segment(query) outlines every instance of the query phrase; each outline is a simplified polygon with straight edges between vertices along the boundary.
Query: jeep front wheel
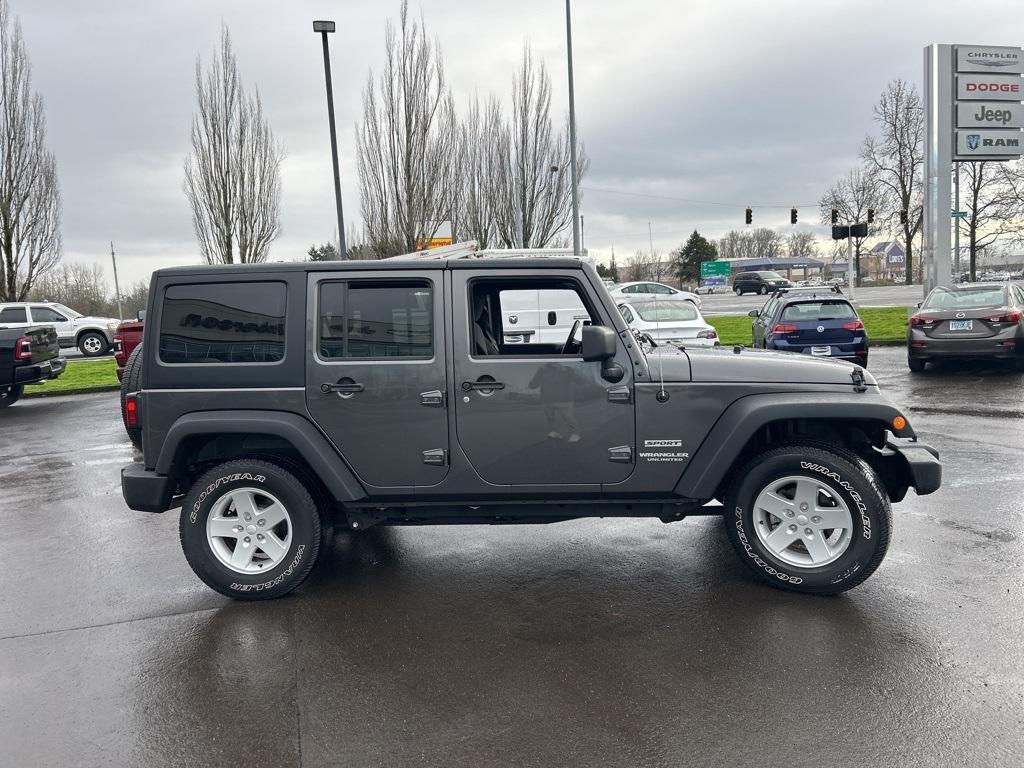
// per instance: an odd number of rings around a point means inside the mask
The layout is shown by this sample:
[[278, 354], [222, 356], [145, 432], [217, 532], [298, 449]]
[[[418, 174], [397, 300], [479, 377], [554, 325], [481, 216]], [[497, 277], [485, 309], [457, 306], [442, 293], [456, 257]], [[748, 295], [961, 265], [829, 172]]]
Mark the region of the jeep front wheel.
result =
[[209, 471], [195, 483], [183, 504], [180, 521], [180, 538], [185, 557], [197, 576], [210, 587], [233, 598], [245, 600], [271, 599], [287, 594], [303, 582], [316, 562], [322, 539], [320, 512], [309, 490], [294, 474], [274, 463], [255, 459], [241, 459], [220, 464]]
[[792, 445], [764, 451], [735, 474], [739, 479], [726, 496], [727, 533], [740, 558], [761, 579], [778, 588], [817, 594], [838, 594], [862, 583], [879, 565], [887, 552], [891, 523], [890, 503], [874, 471], [859, 457], [838, 449], [807, 445]]

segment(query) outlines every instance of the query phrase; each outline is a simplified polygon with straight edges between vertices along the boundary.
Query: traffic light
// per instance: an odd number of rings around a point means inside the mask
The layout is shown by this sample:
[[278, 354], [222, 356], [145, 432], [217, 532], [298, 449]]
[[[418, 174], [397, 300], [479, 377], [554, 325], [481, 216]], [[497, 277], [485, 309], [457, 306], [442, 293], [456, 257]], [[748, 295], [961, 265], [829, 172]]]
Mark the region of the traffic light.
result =
[[798, 213], [797, 208], [793, 207], [795, 208], [791, 208], [790, 214], [791, 224], [795, 225], [798, 220]]
[[752, 224], [752, 209], [748, 207], [745, 211], [745, 224]]
[[835, 208], [831, 208], [831, 224], [834, 225], [838, 224], [839, 216], [839, 211]]
[[904, 225], [908, 223], [908, 212], [905, 208], [900, 211], [900, 223]]
[[875, 212], [873, 208], [867, 208], [867, 223], [870, 224], [874, 221]]

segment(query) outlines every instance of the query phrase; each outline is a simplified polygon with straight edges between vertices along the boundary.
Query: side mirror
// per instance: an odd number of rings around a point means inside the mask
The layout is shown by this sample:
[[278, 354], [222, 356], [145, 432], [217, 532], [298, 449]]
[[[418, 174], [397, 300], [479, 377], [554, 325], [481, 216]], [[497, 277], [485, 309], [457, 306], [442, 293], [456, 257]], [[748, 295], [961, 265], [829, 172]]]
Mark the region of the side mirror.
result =
[[760, 316], [760, 311], [756, 309], [752, 310], [751, 310], [747, 313], [749, 317], [756, 318]]
[[137, 320], [141, 322], [145, 321], [146, 310], [139, 310], [137, 314]]
[[921, 308], [923, 302], [917, 302], [915, 306], [917, 307], [915, 308]]
[[582, 335], [581, 350], [584, 361], [605, 361], [615, 356], [617, 342], [616, 334], [612, 329], [602, 326], [589, 325], [582, 328]]

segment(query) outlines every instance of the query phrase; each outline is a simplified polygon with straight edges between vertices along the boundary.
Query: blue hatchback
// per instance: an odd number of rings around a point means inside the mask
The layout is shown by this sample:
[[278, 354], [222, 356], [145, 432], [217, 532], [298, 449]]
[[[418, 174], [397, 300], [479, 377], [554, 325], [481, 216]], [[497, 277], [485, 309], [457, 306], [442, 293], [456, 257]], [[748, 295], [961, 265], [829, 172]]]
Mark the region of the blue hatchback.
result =
[[761, 310], [754, 310], [749, 313], [755, 319], [752, 326], [753, 347], [795, 352], [809, 355], [850, 361], [866, 367], [868, 358], [868, 338], [864, 325], [852, 304], [839, 293], [826, 289], [808, 292], [776, 292]]

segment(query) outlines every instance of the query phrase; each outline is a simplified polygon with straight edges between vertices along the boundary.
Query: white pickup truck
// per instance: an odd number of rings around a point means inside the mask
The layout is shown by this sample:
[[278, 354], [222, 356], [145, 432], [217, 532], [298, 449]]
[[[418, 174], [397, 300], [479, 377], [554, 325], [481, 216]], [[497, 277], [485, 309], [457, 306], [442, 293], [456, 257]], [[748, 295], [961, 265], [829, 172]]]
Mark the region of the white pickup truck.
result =
[[85, 357], [95, 357], [106, 353], [112, 348], [114, 334], [119, 324], [118, 319], [86, 316], [59, 303], [47, 302], [16, 302], [0, 304], [0, 327], [13, 329], [41, 325], [52, 326], [57, 332], [59, 347], [64, 348], [77, 347]]

